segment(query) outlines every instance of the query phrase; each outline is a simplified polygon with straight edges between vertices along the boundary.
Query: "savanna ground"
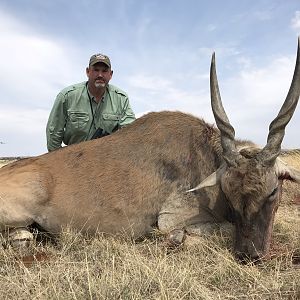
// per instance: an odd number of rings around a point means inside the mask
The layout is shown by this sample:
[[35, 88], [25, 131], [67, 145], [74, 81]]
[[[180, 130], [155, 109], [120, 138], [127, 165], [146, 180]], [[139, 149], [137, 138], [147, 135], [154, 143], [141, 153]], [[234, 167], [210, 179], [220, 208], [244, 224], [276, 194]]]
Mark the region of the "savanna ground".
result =
[[[227, 231], [217, 230], [211, 235], [199, 237], [189, 237], [181, 248], [171, 250], [167, 248], [162, 237], [156, 233], [151, 238], [136, 242], [127, 239], [99, 236], [92, 238], [84, 238], [78, 233], [66, 229], [57, 245], [50, 243], [34, 246], [31, 250], [35, 259], [29, 256], [19, 259], [20, 255], [9, 249], [0, 248], [0, 299], [273, 299], [300, 299], [300, 186], [295, 184], [285, 184], [282, 203], [277, 213], [274, 228], [270, 259], [258, 265], [242, 265], [235, 260], [231, 253], [232, 240], [231, 233]], [[300, 168], [300, 156], [296, 164]], [[10, 161], [1, 161], [2, 165]]]

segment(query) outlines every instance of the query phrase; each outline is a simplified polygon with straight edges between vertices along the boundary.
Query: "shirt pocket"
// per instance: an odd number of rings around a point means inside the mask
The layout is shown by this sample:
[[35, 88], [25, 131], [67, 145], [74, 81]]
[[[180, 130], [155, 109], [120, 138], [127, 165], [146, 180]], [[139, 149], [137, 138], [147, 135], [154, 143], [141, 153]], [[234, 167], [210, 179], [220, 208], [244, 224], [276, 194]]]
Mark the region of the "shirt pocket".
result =
[[104, 130], [109, 132], [110, 133], [119, 128], [117, 128], [120, 122], [121, 116], [118, 114], [105, 113], [102, 115], [105, 127]]
[[71, 127], [75, 129], [81, 129], [85, 127], [89, 120], [89, 116], [88, 113], [84, 112], [76, 111], [68, 111], [68, 119], [70, 127]]

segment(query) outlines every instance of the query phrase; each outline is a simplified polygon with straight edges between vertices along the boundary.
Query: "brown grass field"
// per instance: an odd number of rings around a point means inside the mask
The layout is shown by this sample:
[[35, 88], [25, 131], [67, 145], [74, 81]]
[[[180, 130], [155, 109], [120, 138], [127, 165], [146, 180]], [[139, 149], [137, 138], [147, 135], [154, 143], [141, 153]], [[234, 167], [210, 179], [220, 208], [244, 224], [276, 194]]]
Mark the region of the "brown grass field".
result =
[[[235, 260], [231, 253], [232, 240], [231, 233], [220, 229], [208, 236], [187, 238], [185, 245], [175, 250], [171, 250], [166, 247], [162, 237], [157, 233], [151, 238], [136, 242], [126, 239], [98, 236], [91, 238], [84, 237], [79, 233], [66, 228], [57, 245], [51, 243], [33, 246], [31, 250], [33, 256], [23, 256], [3, 247], [0, 248], [0, 299], [213, 299], [300, 299], [300, 185], [288, 183], [284, 185], [283, 199], [275, 220], [270, 259], [258, 265], [242, 265]], [[300, 156], [294, 160], [288, 157], [286, 160], [300, 168]], [[5, 164], [10, 161], [1, 161], [0, 166]]]

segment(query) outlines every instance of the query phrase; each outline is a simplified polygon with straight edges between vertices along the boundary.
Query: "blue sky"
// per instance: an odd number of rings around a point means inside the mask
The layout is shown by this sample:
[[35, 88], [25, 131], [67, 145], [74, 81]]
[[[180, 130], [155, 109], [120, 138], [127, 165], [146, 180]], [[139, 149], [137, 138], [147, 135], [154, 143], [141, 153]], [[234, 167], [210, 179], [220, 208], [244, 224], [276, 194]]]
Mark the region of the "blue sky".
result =
[[[215, 122], [210, 107], [209, 84], [209, 68], [212, 51], [216, 52], [218, 78], [224, 106], [238, 138], [250, 139], [264, 147], [266, 141], [269, 123], [275, 118], [286, 95], [293, 75], [297, 44], [297, 37], [300, 33], [300, 0], [241, 0], [237, 1], [163, 0], [58, 1], [22, 0], [0, 0], [0, 88], [1, 92], [0, 109], [0, 156], [37, 155], [46, 152], [45, 128], [48, 116], [55, 98], [59, 91], [66, 86], [86, 80], [85, 71], [90, 55], [101, 52], [110, 56], [114, 73], [111, 83], [120, 87], [129, 94], [131, 104], [137, 116], [152, 111], [179, 110], [201, 117], [211, 123]], [[283, 147], [300, 147], [299, 131], [300, 119], [300, 107], [287, 127]]]

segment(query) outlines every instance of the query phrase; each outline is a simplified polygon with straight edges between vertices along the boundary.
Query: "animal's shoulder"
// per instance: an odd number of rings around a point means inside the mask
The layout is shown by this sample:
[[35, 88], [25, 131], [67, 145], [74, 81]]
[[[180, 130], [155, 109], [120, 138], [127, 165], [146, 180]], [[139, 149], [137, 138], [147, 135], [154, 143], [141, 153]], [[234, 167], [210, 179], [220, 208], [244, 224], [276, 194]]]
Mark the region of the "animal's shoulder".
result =
[[186, 113], [178, 111], [161, 111], [159, 112], [150, 112], [146, 114], [139, 118], [142, 120], [156, 121], [161, 123], [166, 122], [171, 122], [175, 123], [179, 122], [179, 124], [182, 123], [198, 123], [210, 125], [201, 118], [197, 117], [191, 114]]
[[202, 133], [208, 131], [216, 132], [216, 128], [212, 125], [206, 122], [202, 119], [192, 115], [178, 111], [161, 111], [159, 112], [150, 112], [140, 117], [133, 122], [131, 127], [137, 128], [138, 131], [142, 128], [146, 128], [152, 131], [155, 130], [160, 130], [164, 131], [168, 130], [184, 132], [187, 134], [190, 130], [195, 129], [196, 131], [201, 130]]
[[283, 149], [280, 154], [279, 157], [280, 158], [287, 163], [295, 168], [296, 168], [300, 170], [300, 149]]

